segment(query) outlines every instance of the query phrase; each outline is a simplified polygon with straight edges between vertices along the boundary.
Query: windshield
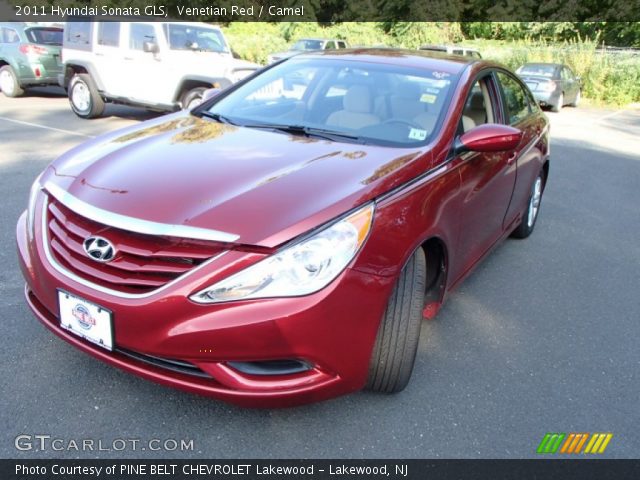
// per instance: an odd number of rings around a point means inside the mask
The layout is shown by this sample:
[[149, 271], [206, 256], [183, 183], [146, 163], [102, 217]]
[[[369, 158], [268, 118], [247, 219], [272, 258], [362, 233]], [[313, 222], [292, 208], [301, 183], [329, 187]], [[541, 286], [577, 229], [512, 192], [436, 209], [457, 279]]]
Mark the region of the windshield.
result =
[[25, 31], [25, 32], [28, 39], [31, 43], [45, 45], [52, 45], [61, 46], [63, 41], [63, 30], [55, 28], [31, 28]]
[[448, 73], [386, 64], [321, 58], [302, 58], [296, 57], [264, 72], [217, 101], [201, 114], [223, 121], [251, 128], [271, 128], [293, 134], [300, 134], [361, 143], [396, 146], [414, 146], [425, 143], [433, 133], [451, 87], [451, 78]]
[[223, 36], [219, 30], [205, 27], [197, 27], [181, 24], [165, 24], [164, 29], [169, 45], [172, 50], [193, 50], [225, 53], [229, 51]]
[[304, 40], [299, 40], [293, 45], [292, 50], [302, 51], [321, 50], [323, 42], [320, 40], [316, 40], [306, 39]]
[[553, 65], [533, 65], [525, 65], [519, 68], [517, 73], [523, 75], [528, 75], [548, 77], [550, 78], [554, 76], [554, 74], [556, 67]]

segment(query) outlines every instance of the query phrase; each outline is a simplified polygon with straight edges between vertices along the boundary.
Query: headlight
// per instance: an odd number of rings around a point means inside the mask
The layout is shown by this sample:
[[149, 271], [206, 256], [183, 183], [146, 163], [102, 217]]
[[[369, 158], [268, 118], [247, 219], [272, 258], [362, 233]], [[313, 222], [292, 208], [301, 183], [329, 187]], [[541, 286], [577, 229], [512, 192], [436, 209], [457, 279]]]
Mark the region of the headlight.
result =
[[212, 303], [270, 297], [286, 297], [306, 295], [317, 291], [325, 287], [341, 273], [355, 256], [366, 239], [372, 223], [374, 208], [374, 204], [369, 204], [364, 207], [307, 238], [254, 265], [191, 296], [192, 300], [199, 303]]
[[30, 236], [32, 236], [34, 231], [35, 215], [36, 206], [36, 202], [38, 194], [41, 189], [40, 179], [42, 175], [41, 173], [36, 179], [32, 185], [29, 195], [27, 211], [27, 218], [28, 222], [27, 227], [27, 231]]

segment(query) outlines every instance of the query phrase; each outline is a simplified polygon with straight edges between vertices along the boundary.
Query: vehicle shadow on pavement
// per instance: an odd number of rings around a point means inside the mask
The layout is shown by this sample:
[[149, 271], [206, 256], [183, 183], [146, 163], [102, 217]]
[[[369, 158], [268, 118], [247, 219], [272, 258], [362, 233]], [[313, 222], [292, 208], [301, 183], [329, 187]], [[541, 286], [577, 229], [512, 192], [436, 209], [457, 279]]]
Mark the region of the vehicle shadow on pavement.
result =
[[41, 87], [39, 88], [30, 88], [26, 90], [24, 94], [19, 97], [18, 100], [21, 98], [52, 98], [65, 97], [67, 96], [66, 92], [63, 88], [59, 87]]

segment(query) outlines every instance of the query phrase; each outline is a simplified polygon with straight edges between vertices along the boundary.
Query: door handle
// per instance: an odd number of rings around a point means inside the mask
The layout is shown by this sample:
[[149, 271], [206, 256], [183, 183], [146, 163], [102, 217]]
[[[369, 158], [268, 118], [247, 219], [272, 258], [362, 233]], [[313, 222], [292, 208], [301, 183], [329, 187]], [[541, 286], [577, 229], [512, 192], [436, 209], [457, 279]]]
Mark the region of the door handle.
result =
[[124, 57], [124, 60], [126, 60], [130, 61], [135, 60], [131, 57]]

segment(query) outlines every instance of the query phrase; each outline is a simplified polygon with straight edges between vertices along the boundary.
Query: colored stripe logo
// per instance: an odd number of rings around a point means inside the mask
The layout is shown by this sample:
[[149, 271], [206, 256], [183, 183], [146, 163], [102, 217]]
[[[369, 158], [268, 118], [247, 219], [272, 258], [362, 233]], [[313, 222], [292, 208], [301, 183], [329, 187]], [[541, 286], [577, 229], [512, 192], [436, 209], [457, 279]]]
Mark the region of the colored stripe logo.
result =
[[539, 445], [537, 449], [537, 454], [553, 454], [557, 453], [566, 454], [577, 454], [581, 453], [588, 454], [600, 454], [604, 453], [613, 435], [612, 433], [568, 433], [546, 433]]

